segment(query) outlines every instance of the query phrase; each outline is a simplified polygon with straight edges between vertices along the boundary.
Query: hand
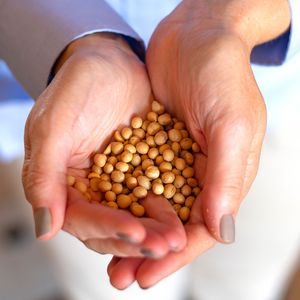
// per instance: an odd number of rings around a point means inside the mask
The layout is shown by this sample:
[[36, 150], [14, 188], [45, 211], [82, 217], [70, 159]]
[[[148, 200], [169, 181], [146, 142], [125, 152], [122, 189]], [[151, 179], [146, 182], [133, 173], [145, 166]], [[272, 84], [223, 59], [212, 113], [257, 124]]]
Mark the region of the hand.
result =
[[[92, 154], [104, 146], [112, 132], [120, 125], [128, 123], [132, 115], [147, 111], [151, 95], [150, 85], [144, 66], [132, 51], [123, 38], [110, 34], [100, 34], [86, 37], [72, 43], [56, 66], [58, 71], [53, 81], [38, 99], [28, 118], [25, 133], [25, 158], [23, 174], [23, 180], [26, 196], [33, 207], [36, 223], [36, 231], [39, 239], [47, 240], [53, 237], [62, 227], [84, 242], [89, 247], [101, 253], [111, 253], [122, 256], [130, 255], [135, 256], [163, 256], [170, 250], [170, 246], [181, 248], [185, 246], [185, 234], [182, 226], [170, 207], [162, 204], [162, 211], [158, 211], [159, 207], [153, 207], [149, 218], [140, 220], [123, 211], [116, 211], [100, 205], [90, 204], [78, 192], [71, 188], [67, 192], [66, 175], [72, 172], [82, 177], [81, 170], [90, 166]], [[163, 214], [167, 215], [168, 224], [160, 219]]]
[[[272, 17], [272, 13], [266, 18], [261, 17], [260, 4], [244, 1], [192, 1], [183, 1], [172, 13], [161, 22], [152, 36], [147, 54], [147, 65], [155, 98], [164, 103], [168, 111], [184, 121], [193, 137], [200, 145], [202, 152], [197, 158], [194, 165], [199, 183], [203, 188], [192, 209], [190, 221], [185, 225], [188, 242], [186, 248], [178, 253], [170, 253], [164, 259], [156, 260], [133, 258], [113, 258], [108, 268], [111, 283], [118, 288], [123, 289], [136, 280], [141, 287], [148, 288], [188, 263], [215, 244], [216, 240], [223, 243], [230, 243], [234, 241], [234, 220], [242, 200], [249, 190], [257, 171], [262, 143], [266, 125], [266, 114], [264, 102], [254, 79], [250, 64], [250, 53], [254, 45], [273, 38], [285, 30], [289, 24], [286, 20], [286, 6], [277, 14], [284, 16], [282, 24], [276, 30], [271, 26], [269, 31], [263, 31], [256, 22], [251, 28], [250, 21], [260, 19], [265, 26]], [[261, 30], [261, 35], [256, 34], [255, 30]], [[267, 6], [266, 4], [263, 11], [268, 12]], [[252, 7], [247, 11], [247, 4]], [[271, 7], [275, 3], [269, 3]]]

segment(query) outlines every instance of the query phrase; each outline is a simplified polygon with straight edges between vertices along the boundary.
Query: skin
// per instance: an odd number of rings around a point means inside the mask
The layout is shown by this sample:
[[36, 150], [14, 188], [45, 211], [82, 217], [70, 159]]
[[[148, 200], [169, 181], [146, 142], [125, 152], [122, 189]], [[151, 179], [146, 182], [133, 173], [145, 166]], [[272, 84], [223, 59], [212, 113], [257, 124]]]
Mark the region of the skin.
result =
[[57, 64], [55, 78], [37, 100], [28, 118], [25, 133], [25, 159], [23, 173], [23, 182], [26, 195], [34, 210], [40, 207], [49, 207], [52, 218], [51, 231], [38, 238], [42, 240], [49, 240], [62, 228], [76, 237], [90, 248], [101, 253], [111, 253], [122, 257], [127, 256], [145, 257], [141, 250], [146, 249], [151, 251], [147, 256], [162, 257], [175, 248], [179, 250], [185, 246], [186, 240], [184, 229], [173, 210], [166, 200], [162, 198], [157, 199], [159, 206], [153, 206], [153, 195], [145, 199], [146, 205], [150, 200], [148, 216], [140, 220], [123, 211], [118, 211], [102, 206], [88, 203], [79, 192], [72, 188], [66, 188], [66, 174], [72, 174], [79, 178], [85, 175], [84, 169], [91, 165], [91, 156], [98, 150], [104, 148], [116, 126], [128, 124], [132, 116], [148, 110], [152, 96], [148, 77], [144, 66], [122, 38], [112, 34], [100, 34], [86, 37], [71, 44], [63, 54]]
[[[220, 218], [225, 214], [235, 215], [256, 174], [266, 123], [265, 105], [252, 73], [250, 65], [250, 53], [253, 46], [277, 37], [287, 29], [290, 22], [288, 1], [210, 0], [187, 0], [182, 2], [169, 16], [160, 23], [151, 40], [147, 55], [147, 66], [155, 98], [163, 102], [169, 111], [185, 121], [193, 137], [200, 144], [202, 152], [196, 159], [197, 177], [203, 188], [193, 207], [190, 220], [183, 229], [171, 208], [164, 199], [159, 199], [161, 205], [152, 208], [153, 201], [149, 197], [144, 204], [150, 216], [139, 221], [129, 215], [105, 208], [88, 206], [76, 191], [66, 189], [65, 176], [72, 169], [76, 172], [89, 166], [91, 154], [107, 142], [107, 138], [118, 124], [126, 124], [134, 113], [140, 113], [148, 110], [148, 103], [140, 100], [151, 98], [150, 84], [144, 67], [124, 42], [110, 36], [99, 35], [96, 40], [84, 38], [71, 44], [58, 63], [55, 79], [39, 98], [28, 119], [25, 135], [25, 145], [26, 153], [23, 178], [26, 195], [35, 210], [39, 206], [50, 207], [52, 218], [52, 230], [40, 238], [46, 240], [54, 236], [62, 227], [74, 235], [95, 251], [116, 254], [107, 268], [112, 285], [122, 290], [136, 280], [141, 287], [148, 288], [188, 263], [214, 245], [216, 241], [223, 242], [219, 231]], [[140, 245], [150, 248], [160, 259], [139, 258]], [[136, 246], [117, 239], [116, 234], [121, 230], [137, 242]]]
[[242, 200], [247, 193], [256, 175], [266, 124], [266, 111], [264, 101], [254, 78], [250, 64], [250, 54], [253, 47], [260, 43], [271, 40], [287, 30], [290, 22], [289, 9], [287, 1], [184, 1], [168, 16], [159, 24], [151, 39], [147, 54], [147, 66], [155, 98], [163, 102], [168, 111], [185, 121], [193, 137], [199, 144], [202, 151], [195, 163], [198, 179], [203, 188], [192, 209], [191, 219], [185, 226], [188, 241], [186, 247], [177, 253], [170, 253], [162, 259], [155, 261], [149, 259], [129, 258], [122, 259], [114, 257], [108, 267], [108, 272], [112, 285], [122, 290], [136, 280], [141, 287], [148, 288], [193, 260], [214, 245], [216, 241], [224, 242], [220, 234], [220, 220], [223, 215], [231, 215], [235, 218]]

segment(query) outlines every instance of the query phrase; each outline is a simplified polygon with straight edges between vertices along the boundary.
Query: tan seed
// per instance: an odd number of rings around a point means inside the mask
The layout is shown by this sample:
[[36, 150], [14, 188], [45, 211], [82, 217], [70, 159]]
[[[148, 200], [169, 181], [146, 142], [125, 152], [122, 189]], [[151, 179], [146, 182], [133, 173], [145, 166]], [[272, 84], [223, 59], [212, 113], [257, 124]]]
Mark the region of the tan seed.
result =
[[112, 191], [108, 191], [105, 193], [105, 197], [106, 201], [110, 202], [111, 201], [116, 201], [116, 194]]
[[136, 137], [138, 136], [133, 136], [129, 139], [129, 143], [134, 146], [136, 146], [137, 143], [140, 142], [140, 138]]
[[135, 146], [134, 146], [131, 144], [126, 144], [124, 147], [124, 151], [128, 151], [133, 154], [137, 153], [136, 152], [136, 150]]
[[146, 143], [150, 146], [148, 147], [155, 147], [156, 145], [155, 140], [153, 136], [149, 135], [146, 139]]
[[164, 131], [160, 131], [156, 133], [154, 139], [154, 140], [157, 145], [161, 145], [165, 144], [168, 139], [168, 134]]
[[133, 190], [138, 184], [137, 178], [136, 178], [132, 176], [130, 178], [129, 176], [126, 180], [126, 183], [127, 187], [131, 190]]
[[117, 182], [115, 183], [120, 183], [124, 181], [125, 177], [124, 173], [118, 170], [115, 170], [111, 173], [111, 177], [112, 181]]
[[162, 184], [158, 182], [154, 183], [152, 185], [152, 190], [154, 194], [159, 195], [163, 194], [164, 190], [164, 188], [163, 184]]
[[145, 188], [146, 190], [150, 190], [151, 188], [151, 183], [148, 177], [144, 176], [138, 176], [137, 179], [139, 186], [141, 186]]
[[162, 156], [163, 155], [158, 155], [155, 160], [155, 164], [158, 165], [159, 165], [164, 162], [164, 160]]
[[161, 125], [159, 123], [155, 122], [151, 122], [148, 126], [147, 129], [147, 133], [150, 135], [157, 135], [155, 134], [161, 130]]
[[163, 126], [169, 125], [172, 121], [171, 116], [167, 113], [165, 113], [161, 115], [158, 118], [159, 125], [160, 124]]
[[196, 187], [198, 184], [197, 180], [196, 179], [191, 177], [192, 178], [188, 178], [187, 180], [187, 184], [192, 187]]
[[174, 128], [180, 130], [185, 129], [185, 124], [184, 123], [180, 121], [176, 121], [174, 125]]
[[116, 169], [124, 173], [128, 171], [129, 167], [129, 165], [127, 163], [123, 162], [118, 162], [115, 167]]
[[185, 169], [186, 165], [186, 163], [184, 159], [182, 158], [176, 158], [175, 161], [175, 165], [176, 169], [177, 169], [181, 171]]
[[152, 103], [152, 111], [155, 112], [160, 115], [160, 114], [164, 113], [164, 109], [165, 110], [163, 105], [157, 101], [154, 100]]
[[174, 209], [177, 214], [178, 214], [181, 208], [181, 205], [180, 204], [176, 204], [176, 202], [173, 206]]
[[137, 217], [141, 217], [145, 214], [145, 210], [143, 206], [135, 202], [133, 202], [130, 206], [130, 210], [133, 215]]
[[124, 140], [120, 132], [117, 130], [116, 132], [115, 130], [114, 137], [115, 141], [120, 142], [124, 142]]
[[159, 169], [155, 166], [149, 166], [145, 171], [145, 175], [150, 179], [155, 179], [159, 177], [160, 173]]
[[111, 144], [109, 144], [105, 149], [103, 153], [105, 155], [109, 155], [111, 152]]
[[112, 186], [111, 190], [117, 195], [121, 193], [122, 193], [123, 188], [122, 184], [118, 183], [113, 183]]
[[104, 173], [100, 175], [100, 179], [106, 181], [110, 181], [110, 176], [107, 174]]
[[147, 158], [148, 159], [143, 160], [142, 164], [142, 168], [144, 171], [149, 167], [154, 165], [154, 163], [151, 159]]
[[161, 175], [162, 182], [165, 184], [173, 183], [175, 179], [175, 176], [173, 172], [169, 171], [165, 172]]
[[131, 163], [133, 166], [137, 166], [140, 165], [141, 161], [141, 159], [140, 155], [136, 154], [133, 154], [133, 159], [132, 157]]
[[138, 153], [142, 154], [146, 154], [147, 153], [149, 149], [149, 145], [147, 143], [143, 142], [139, 142], [138, 144], [137, 142], [136, 148]]
[[201, 150], [199, 145], [195, 142], [192, 144], [192, 148], [193, 152], [197, 153], [201, 151], [199, 150]]
[[164, 188], [164, 193], [162, 194], [166, 197], [165, 198], [169, 199], [173, 197], [176, 192], [176, 189], [174, 185], [172, 184], [166, 184]]
[[194, 173], [194, 169], [191, 167], [187, 167], [182, 171], [182, 175], [186, 178], [188, 178], [193, 177]]
[[189, 219], [190, 213], [190, 209], [187, 207], [184, 207], [180, 208], [180, 209], [178, 213], [179, 216], [182, 221], [185, 222]]
[[189, 208], [191, 208], [195, 200], [195, 197], [194, 196], [190, 196], [186, 198], [185, 202], [185, 206]]
[[149, 120], [151, 122], [157, 122], [158, 118], [158, 114], [156, 112], [150, 111], [147, 115], [147, 120]]
[[172, 164], [169, 162], [167, 162], [163, 161], [159, 166], [159, 168], [160, 172], [164, 173], [165, 172], [172, 171]]
[[123, 209], [128, 208], [131, 204], [132, 201], [130, 196], [121, 194], [117, 196], [117, 203], [118, 207]]
[[103, 168], [103, 171], [107, 174], [111, 174], [114, 169], [114, 166], [112, 164], [108, 163], [107, 162]]
[[99, 191], [99, 188], [100, 178], [92, 178], [90, 181], [90, 188], [95, 192]]
[[99, 154], [99, 153], [94, 156], [94, 161], [95, 165], [97, 165], [99, 167], [103, 167], [105, 164], [107, 160], [107, 156], [104, 154]]
[[192, 193], [192, 188], [187, 184], [185, 185], [181, 188], [181, 192], [183, 195], [187, 197], [188, 196]]
[[183, 150], [188, 150], [192, 147], [193, 141], [189, 138], [184, 138], [180, 141], [180, 145]]
[[133, 158], [133, 154], [130, 152], [126, 150], [127, 151], [124, 151], [121, 155], [121, 161], [125, 163], [127, 163], [131, 162]]
[[173, 142], [180, 142], [180, 141], [182, 138], [180, 130], [176, 129], [172, 128], [174, 129], [172, 129], [168, 131], [168, 135], [169, 139]]
[[141, 140], [145, 138], [146, 133], [145, 132], [142, 128], [137, 128], [139, 129], [134, 129], [133, 131], [133, 135], [137, 137]]
[[74, 186], [76, 190], [78, 190], [80, 193], [85, 194], [83, 193], [87, 192], [87, 185], [85, 183], [78, 181], [79, 182], [75, 182]]
[[131, 128], [126, 127], [124, 128], [121, 130], [121, 134], [124, 140], [129, 140], [133, 133]]
[[149, 127], [150, 121], [149, 120], [145, 120], [142, 125], [142, 129], [145, 131], [147, 131], [148, 125]]
[[170, 146], [167, 144], [163, 144], [165, 145], [161, 145], [159, 148], [159, 153], [162, 155], [165, 150], [170, 149]]
[[173, 150], [176, 156], [177, 154], [177, 157], [181, 149], [180, 144], [177, 142], [172, 142], [171, 147], [172, 151]]
[[152, 148], [148, 151], [148, 155], [150, 159], [155, 160], [156, 158], [159, 154], [159, 152], [157, 148]]
[[109, 181], [103, 180], [100, 181], [98, 186], [100, 191], [103, 192], [103, 193], [108, 191], [112, 189], [112, 185]]
[[138, 186], [135, 189], [134, 187], [133, 193], [136, 197], [140, 199], [141, 198], [145, 198], [147, 195], [147, 191], [144, 187]]
[[120, 142], [112, 142], [111, 145], [111, 149], [113, 154], [117, 155], [121, 153], [122, 152], [124, 147], [122, 143]]
[[135, 129], [140, 128], [142, 126], [143, 122], [142, 118], [138, 117], [133, 117], [131, 121], [131, 127]]
[[102, 168], [94, 164], [92, 167], [92, 171], [95, 173], [99, 174], [100, 176], [102, 173]]
[[184, 195], [183, 195], [180, 193], [175, 193], [175, 195], [173, 197], [173, 201], [178, 204], [183, 204], [185, 203], [185, 199]]
[[180, 175], [179, 175], [175, 176], [175, 178], [174, 183], [173, 183], [175, 187], [180, 189], [185, 183], [186, 181], [184, 177]]
[[171, 149], [168, 149], [164, 150], [162, 154], [165, 161], [171, 162], [174, 158], [174, 156], [175, 156], [173, 151]]
[[105, 206], [115, 209], [118, 209], [118, 206], [116, 202], [115, 202], [109, 201], [111, 202], [107, 202]]
[[67, 184], [67, 185], [72, 186], [74, 185], [76, 180], [74, 176], [68, 175], [67, 176], [67, 180], [66, 178]]

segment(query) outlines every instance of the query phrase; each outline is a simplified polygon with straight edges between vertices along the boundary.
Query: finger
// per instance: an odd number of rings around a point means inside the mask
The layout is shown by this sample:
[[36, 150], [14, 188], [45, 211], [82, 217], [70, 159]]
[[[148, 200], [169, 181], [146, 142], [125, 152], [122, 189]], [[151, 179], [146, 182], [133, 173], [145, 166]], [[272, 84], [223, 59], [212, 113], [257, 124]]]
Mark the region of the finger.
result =
[[[137, 258], [115, 259], [115, 257], [114, 257], [111, 261], [108, 267], [108, 272], [110, 279], [111, 284], [116, 288], [120, 290], [123, 290], [129, 287], [135, 280], [135, 275], [136, 271], [143, 262], [146, 259], [142, 258]], [[118, 270], [122, 270], [121, 272]]]
[[206, 174], [202, 194], [203, 203], [202, 210], [206, 225], [213, 236], [219, 241], [225, 243], [230, 243], [234, 242], [235, 236], [235, 223], [234, 219], [239, 207], [243, 195], [242, 193], [245, 185], [246, 173], [256, 173], [258, 165], [249, 159], [253, 152], [259, 155], [260, 149], [253, 149], [254, 134], [254, 130], [251, 124], [247, 123], [246, 119], [239, 118], [232, 122], [227, 122], [221, 126], [217, 124], [210, 129], [207, 142], [208, 148], [208, 156]]
[[123, 240], [127, 242], [136, 243], [140, 243], [146, 238], [146, 231], [144, 227], [137, 218], [134, 217], [127, 212], [106, 207], [99, 204], [92, 203], [88, 203], [80, 193], [73, 188], [69, 187], [68, 192], [69, 203], [66, 212], [64, 227], [65, 230], [83, 241], [90, 239], [97, 239], [114, 238]]
[[107, 267], [107, 273], [109, 277], [114, 267], [121, 259], [121, 258], [117, 256], [113, 256]]
[[147, 257], [155, 259], [160, 258], [166, 255], [169, 251], [168, 245], [163, 238], [148, 226], [147, 229], [147, 235], [145, 239], [142, 243], [138, 244], [130, 243], [126, 240], [113, 238], [100, 239], [90, 238], [84, 242], [87, 247], [92, 250], [101, 253], [107, 253], [115, 255], [119, 257]]
[[36, 140], [29, 151], [27, 147], [23, 170], [23, 183], [26, 197], [32, 206], [34, 215], [36, 235], [40, 240], [48, 240], [54, 236], [63, 226], [66, 203], [67, 196], [66, 187], [66, 177], [68, 150], [63, 148], [59, 141], [47, 138], [40, 141]]
[[184, 227], [173, 208], [168, 201], [164, 197], [155, 195], [149, 192], [149, 196], [139, 202], [144, 206], [148, 216], [159, 222], [152, 222], [152, 229], [156, 230], [156, 232], [163, 236], [166, 240], [170, 248], [175, 251], [178, 251], [184, 248], [186, 244], [186, 236], [185, 232]]
[[[188, 237], [188, 243], [184, 250], [177, 252], [171, 252], [165, 257], [159, 260], [144, 259], [140, 265], [137, 260], [133, 260], [128, 258], [123, 258], [116, 263], [111, 269], [109, 274], [112, 285], [116, 287], [123, 286], [122, 278], [131, 278], [135, 277], [141, 288], [148, 288], [154, 285], [164, 278], [168, 276], [192, 261], [198, 256], [213, 246], [215, 241], [207, 230], [204, 224], [201, 225], [197, 224], [188, 224], [185, 226]], [[122, 273], [122, 277], [118, 275]]]

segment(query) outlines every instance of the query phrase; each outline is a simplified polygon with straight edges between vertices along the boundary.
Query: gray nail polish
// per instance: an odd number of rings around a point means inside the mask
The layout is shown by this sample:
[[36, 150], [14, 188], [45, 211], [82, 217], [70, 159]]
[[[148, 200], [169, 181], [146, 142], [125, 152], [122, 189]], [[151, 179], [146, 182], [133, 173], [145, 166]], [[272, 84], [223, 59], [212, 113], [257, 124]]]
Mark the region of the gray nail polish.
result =
[[119, 239], [123, 241], [128, 242], [132, 244], [137, 244], [138, 242], [128, 235], [124, 233], [118, 233], [116, 234]]
[[146, 257], [151, 258], [155, 258], [157, 257], [152, 250], [146, 248], [142, 248], [140, 251], [140, 253]]
[[221, 219], [220, 226], [220, 233], [222, 240], [226, 243], [233, 243], [235, 240], [235, 222], [233, 216], [228, 214], [229, 215], [223, 215]]
[[51, 215], [50, 210], [46, 207], [41, 207], [34, 210], [34, 215], [35, 227], [36, 237], [38, 238], [44, 235], [50, 231], [51, 229]]

